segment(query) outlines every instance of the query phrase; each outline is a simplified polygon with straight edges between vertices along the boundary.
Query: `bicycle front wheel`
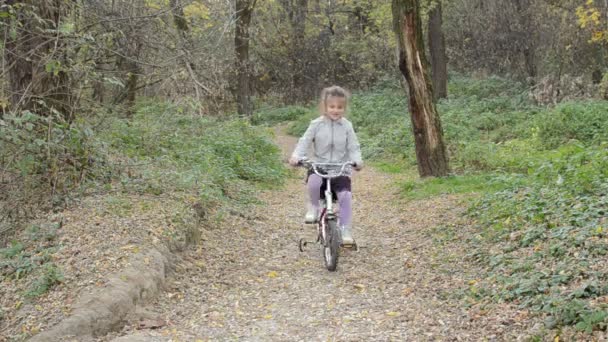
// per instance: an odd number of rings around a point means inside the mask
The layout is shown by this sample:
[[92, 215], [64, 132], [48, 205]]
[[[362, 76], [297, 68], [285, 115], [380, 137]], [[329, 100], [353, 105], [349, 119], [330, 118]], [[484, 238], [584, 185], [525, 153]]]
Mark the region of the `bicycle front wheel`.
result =
[[340, 243], [340, 234], [338, 229], [336, 220], [327, 220], [326, 231], [327, 229], [325, 236], [326, 238], [323, 244], [323, 254], [326, 268], [330, 271], [336, 271], [338, 262], [338, 255]]

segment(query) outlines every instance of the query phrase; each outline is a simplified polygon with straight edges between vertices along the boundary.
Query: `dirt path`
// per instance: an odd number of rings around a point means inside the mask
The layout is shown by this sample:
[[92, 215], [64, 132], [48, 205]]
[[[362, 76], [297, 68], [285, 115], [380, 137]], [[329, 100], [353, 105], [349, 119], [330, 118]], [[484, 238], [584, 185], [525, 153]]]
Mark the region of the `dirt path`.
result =
[[[232, 218], [224, 228], [205, 232], [202, 244], [198, 250], [186, 253], [183, 264], [168, 285], [167, 292], [147, 309], [147, 316], [161, 320], [162, 328], [134, 331], [139, 322], [130, 322], [122, 333], [103, 338], [107, 341], [124, 334], [123, 340], [221, 341], [228, 340], [251, 341], [348, 341], [515, 340], [527, 335], [532, 323], [520, 318], [521, 313], [510, 307], [477, 309], [474, 302], [467, 310], [462, 293], [477, 280], [476, 270], [464, 257], [468, 251], [464, 250], [463, 235], [472, 233], [457, 227], [467, 226], [461, 217], [462, 207], [457, 198], [448, 196], [424, 201], [400, 203], [394, 194], [392, 177], [368, 167], [354, 179], [355, 236], [362, 247], [361, 252], [349, 252], [340, 259], [338, 272], [331, 273], [325, 270], [319, 249], [315, 245], [303, 254], [298, 251], [297, 242], [300, 237], [314, 238], [314, 229], [302, 224], [305, 199], [302, 178], [290, 179], [283, 189], [263, 193], [261, 197], [265, 204], [246, 215], [250, 219]], [[279, 134], [276, 141], [289, 153], [296, 140]]]

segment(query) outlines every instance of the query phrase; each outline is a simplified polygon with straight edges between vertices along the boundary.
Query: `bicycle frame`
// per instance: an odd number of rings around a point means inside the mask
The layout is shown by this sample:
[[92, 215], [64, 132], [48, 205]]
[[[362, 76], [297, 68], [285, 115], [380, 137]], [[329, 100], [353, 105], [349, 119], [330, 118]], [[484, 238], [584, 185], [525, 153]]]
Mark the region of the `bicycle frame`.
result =
[[[306, 160], [301, 160], [300, 165], [307, 167], [326, 182], [325, 195], [324, 203], [318, 221], [318, 228], [317, 243], [321, 244], [326, 267], [330, 271], [336, 271], [338, 261], [340, 244], [342, 243], [341, 232], [337, 224], [337, 216], [335, 211], [332, 191], [331, 180], [341, 176], [350, 175], [350, 168], [346, 169], [347, 166], [353, 166], [353, 162], [339, 163], [312, 163]], [[300, 251], [303, 251], [303, 247], [310, 243], [300, 238], [299, 247]], [[322, 168], [322, 173], [318, 168]]]
[[[353, 166], [353, 162], [337, 163], [314, 163], [304, 160], [299, 163], [314, 171], [312, 172], [322, 178], [326, 184], [326, 188], [324, 193], [325, 197], [325, 205], [321, 213], [319, 221], [319, 232], [325, 241], [325, 220], [333, 220], [337, 219], [333, 204], [334, 206], [331, 184], [332, 179], [342, 176], [350, 175], [351, 170], [347, 167]], [[339, 171], [328, 171], [324, 168], [335, 169], [339, 168]], [[327, 174], [322, 173], [319, 168], [323, 169]]]

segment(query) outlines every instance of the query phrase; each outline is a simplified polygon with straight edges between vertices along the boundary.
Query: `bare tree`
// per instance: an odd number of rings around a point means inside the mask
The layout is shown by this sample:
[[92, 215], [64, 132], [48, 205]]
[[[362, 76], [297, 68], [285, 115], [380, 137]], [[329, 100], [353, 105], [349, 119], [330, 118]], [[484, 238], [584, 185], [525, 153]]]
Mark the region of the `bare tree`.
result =
[[442, 7], [441, 0], [434, 2], [429, 14], [428, 29], [428, 39], [431, 62], [432, 78], [434, 100], [443, 98], [447, 98], [447, 60], [445, 40], [442, 27]]
[[306, 58], [306, 41], [305, 33], [308, 8], [308, 0], [281, 0], [281, 4], [286, 12], [291, 28], [291, 41], [290, 52], [292, 72], [291, 87], [290, 91], [291, 95], [288, 99], [291, 102], [300, 102], [306, 99], [306, 92], [303, 88], [305, 87], [305, 66], [308, 61]]
[[428, 74], [428, 64], [425, 54], [420, 16], [420, 6], [418, 0], [392, 0], [393, 25], [398, 44], [398, 65], [407, 82], [409, 90], [409, 107], [415, 141], [418, 170], [421, 177], [434, 176], [446, 176], [449, 171], [448, 160], [445, 147], [440, 119], [433, 101], [432, 88]]
[[[69, 60], [66, 55], [66, 43], [65, 38], [61, 32], [60, 26], [65, 19], [68, 12], [69, 2], [57, 0], [36, 1], [28, 0], [19, 2], [19, 6], [14, 6], [16, 16], [3, 20], [3, 28], [2, 37], [6, 43], [4, 50], [4, 54], [8, 67], [11, 103], [13, 110], [24, 109], [33, 111], [43, 115], [48, 113], [52, 110], [61, 113], [67, 121], [72, 121], [72, 96], [69, 84], [70, 80], [67, 72]], [[1, 6], [11, 6], [16, 1], [7, 1]]]
[[251, 96], [250, 81], [249, 50], [249, 41], [250, 39], [249, 30], [252, 14], [256, 0], [236, 0], [236, 19], [235, 42], [236, 65], [237, 75], [237, 87], [236, 91], [237, 103], [237, 111], [241, 116], [251, 117], [253, 113], [252, 103], [250, 97]]
[[[515, 0], [514, 3], [519, 21], [520, 36], [535, 36], [538, 30], [533, 24], [531, 9], [531, 0]], [[536, 49], [533, 43], [538, 39], [531, 39], [521, 39], [520, 48], [524, 58], [525, 69], [529, 77], [533, 79], [537, 76], [536, 59], [535, 57], [536, 53]]]

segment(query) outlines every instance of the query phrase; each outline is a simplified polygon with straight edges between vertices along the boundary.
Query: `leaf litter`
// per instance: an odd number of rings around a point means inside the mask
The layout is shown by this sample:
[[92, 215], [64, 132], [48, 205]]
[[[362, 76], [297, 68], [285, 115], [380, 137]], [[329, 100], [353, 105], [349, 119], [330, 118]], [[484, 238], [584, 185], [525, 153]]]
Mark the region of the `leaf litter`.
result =
[[[468, 257], [473, 250], [469, 239], [477, 233], [465, 217], [463, 197], [447, 195], [425, 200], [405, 202], [397, 196], [394, 185], [397, 178], [369, 167], [354, 176], [354, 234], [362, 250], [342, 252], [337, 272], [331, 273], [324, 269], [320, 251], [315, 244], [301, 254], [296, 244], [300, 238], [315, 239], [315, 228], [302, 224], [305, 205], [303, 170], [298, 170], [283, 189], [261, 192], [262, 205], [252, 208], [251, 212], [228, 215], [220, 228], [205, 228], [199, 246], [180, 253], [181, 259], [161, 294], [146, 307], [139, 307], [121, 331], [97, 338], [101, 342], [137, 337], [152, 341], [205, 341], [214, 340], [275, 341], [414, 341], [527, 340], [539, 335], [549, 342], [560, 338], [543, 329], [542, 320], [514, 304], [477, 302], [469, 295], [484, 275], [483, 269]], [[104, 286], [108, 275], [126, 267], [130, 256], [177, 233], [171, 219], [184, 208], [183, 201], [159, 196], [130, 196], [117, 198], [105, 196], [88, 196], [78, 205], [49, 219], [64, 222], [58, 233], [52, 260], [63, 273], [64, 279], [48, 292], [34, 299], [23, 296], [31, 282], [3, 279], [0, 288], [0, 341], [21, 341], [56, 323], [71, 313], [72, 305], [80, 295]], [[279, 132], [275, 138], [287, 157], [296, 140]]]
[[[160, 296], [147, 308], [169, 324], [161, 329], [135, 332], [136, 322], [129, 322], [122, 331], [105, 337], [104, 341], [120, 336], [164, 337], [173, 341], [208, 340], [279, 341], [414, 341], [527, 340], [543, 331], [540, 321], [515, 305], [506, 303], [493, 305], [478, 303], [465, 295], [483, 275], [483, 269], [468, 258], [472, 248], [468, 240], [477, 233], [464, 215], [463, 196], [448, 195], [405, 203], [395, 192], [395, 177], [369, 167], [354, 176], [354, 235], [361, 248], [358, 252], [345, 250], [340, 258], [337, 272], [329, 272], [324, 268], [321, 253], [317, 245], [310, 246], [301, 254], [297, 245], [301, 237], [314, 242], [316, 228], [302, 223], [305, 209], [304, 170], [299, 170], [283, 189], [261, 192], [260, 197], [264, 204], [251, 209], [252, 213], [227, 217], [221, 228], [204, 230], [201, 245], [183, 253], [181, 266], [168, 283], [168, 294], [179, 290], [180, 296]], [[279, 133], [276, 138], [286, 156], [291, 152], [295, 139]]]

